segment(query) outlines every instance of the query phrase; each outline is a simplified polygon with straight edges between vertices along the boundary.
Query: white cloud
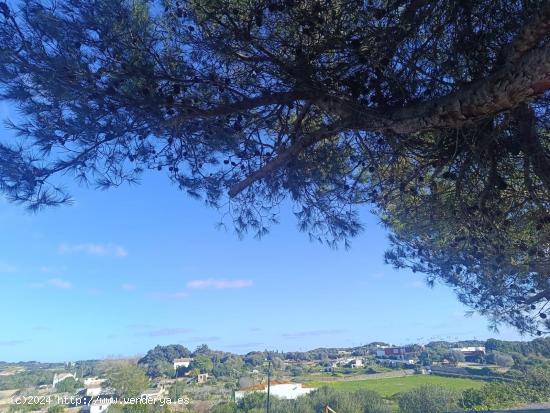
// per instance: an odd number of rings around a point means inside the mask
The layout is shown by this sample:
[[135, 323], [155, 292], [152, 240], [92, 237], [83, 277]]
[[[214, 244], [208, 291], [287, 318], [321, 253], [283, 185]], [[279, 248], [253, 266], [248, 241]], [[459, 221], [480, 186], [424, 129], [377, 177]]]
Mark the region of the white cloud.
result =
[[157, 299], [166, 299], [179, 300], [187, 298], [190, 294], [184, 291], [177, 291], [175, 292], [155, 292], [150, 294], [151, 297]]
[[115, 244], [102, 244], [86, 243], [84, 244], [62, 244], [58, 247], [58, 251], [60, 254], [79, 253], [84, 253], [90, 255], [103, 256], [126, 257], [128, 254], [127, 250], [123, 247]]
[[32, 288], [39, 288], [52, 287], [60, 289], [68, 289], [72, 288], [72, 284], [70, 282], [57, 278], [53, 278], [41, 283], [33, 283], [29, 285]]
[[58, 273], [66, 271], [66, 267], [54, 267], [46, 266], [42, 266], [39, 268], [40, 272], [51, 274], [54, 273]]
[[72, 288], [72, 284], [71, 283], [58, 278], [52, 278], [47, 281], [47, 285], [57, 288], [63, 289], [67, 289]]
[[187, 283], [187, 288], [192, 289], [237, 289], [250, 287], [254, 284], [252, 280], [246, 279], [227, 280], [223, 279], [216, 279], [210, 278], [203, 280], [192, 280]]
[[22, 340], [1, 340], [0, 342], [0, 346], [4, 347], [15, 346], [22, 344], [26, 341]]

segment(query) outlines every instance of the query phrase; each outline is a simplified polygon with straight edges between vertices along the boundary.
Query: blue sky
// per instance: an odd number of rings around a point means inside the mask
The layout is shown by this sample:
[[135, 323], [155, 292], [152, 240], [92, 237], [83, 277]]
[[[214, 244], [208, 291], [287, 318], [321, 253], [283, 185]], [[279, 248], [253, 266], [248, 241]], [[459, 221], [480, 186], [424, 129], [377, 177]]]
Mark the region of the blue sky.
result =
[[[352, 346], [380, 340], [399, 344], [444, 339], [488, 338], [521, 339], [512, 329], [503, 328], [499, 335], [488, 331], [486, 320], [479, 316], [465, 317], [466, 308], [459, 303], [451, 290], [443, 286], [430, 289], [425, 286], [420, 275], [405, 271], [396, 271], [383, 263], [383, 253], [388, 246], [387, 235], [365, 206], [363, 213], [366, 231], [354, 241], [351, 250], [333, 250], [309, 241], [306, 235], [299, 232], [289, 210], [282, 210], [280, 225], [273, 227], [270, 234], [260, 241], [250, 237], [240, 241], [233, 231], [216, 229], [220, 214], [179, 192], [161, 172], [145, 175], [141, 186], [127, 186], [106, 192], [83, 188], [74, 189], [75, 205], [29, 214], [23, 208], [0, 199], [0, 361], [30, 360], [59, 361], [142, 354], [157, 344], [179, 343], [193, 349], [203, 342], [214, 348], [241, 353], [258, 349], [303, 350], [325, 346]], [[12, 114], [6, 105], [0, 105], [0, 118]], [[2, 138], [9, 139], [10, 131], [2, 130]]]

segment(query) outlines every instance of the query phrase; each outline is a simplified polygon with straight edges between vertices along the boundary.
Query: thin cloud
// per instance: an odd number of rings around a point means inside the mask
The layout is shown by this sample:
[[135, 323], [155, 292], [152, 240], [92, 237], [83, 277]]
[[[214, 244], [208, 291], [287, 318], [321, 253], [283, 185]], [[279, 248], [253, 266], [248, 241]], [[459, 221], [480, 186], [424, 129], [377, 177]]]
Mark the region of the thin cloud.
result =
[[61, 254], [82, 253], [90, 255], [99, 256], [126, 257], [128, 254], [127, 250], [123, 247], [115, 244], [105, 244], [86, 243], [82, 244], [61, 244], [58, 248], [58, 252]]
[[303, 331], [288, 333], [283, 334], [283, 337], [288, 338], [297, 338], [312, 337], [332, 335], [336, 335], [341, 334], [345, 332], [345, 330], [334, 329], [330, 330], [317, 330]]
[[181, 300], [187, 298], [189, 295], [189, 293], [184, 291], [179, 291], [175, 292], [154, 292], [150, 294], [150, 298], [151, 297], [155, 299], [168, 300]]
[[42, 331], [47, 332], [45, 331], [50, 331], [50, 328], [46, 326], [37, 325], [37, 326], [32, 327], [32, 330], [35, 331]]
[[160, 329], [152, 330], [137, 334], [137, 335], [142, 336], [155, 337], [176, 336], [174, 335], [186, 334], [190, 332], [192, 332], [192, 330], [188, 328], [162, 328], [164, 329]]
[[68, 289], [72, 288], [72, 284], [71, 283], [58, 278], [52, 278], [47, 281], [47, 285], [57, 288], [62, 289]]
[[187, 288], [192, 289], [238, 289], [251, 287], [255, 283], [251, 280], [247, 279], [238, 279], [234, 280], [218, 279], [208, 278], [210, 279], [198, 280], [192, 280], [187, 283]]
[[61, 289], [68, 289], [72, 288], [72, 284], [70, 282], [63, 280], [59, 278], [53, 278], [41, 283], [31, 283], [29, 286], [32, 288], [40, 288], [51, 287]]
[[123, 284], [121, 285], [121, 289], [125, 291], [132, 291], [136, 290], [137, 286], [134, 284], [130, 284], [126, 283], [128, 284]]
[[0, 340], [0, 346], [5, 347], [14, 346], [19, 345], [25, 342], [24, 340]]

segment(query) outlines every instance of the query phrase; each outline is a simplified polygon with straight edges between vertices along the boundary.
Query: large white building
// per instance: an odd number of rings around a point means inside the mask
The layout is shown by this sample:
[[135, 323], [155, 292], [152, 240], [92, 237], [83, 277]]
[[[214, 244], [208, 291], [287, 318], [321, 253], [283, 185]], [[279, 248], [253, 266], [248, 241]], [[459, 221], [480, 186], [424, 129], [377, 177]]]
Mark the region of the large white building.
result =
[[[292, 400], [316, 390], [316, 388], [309, 387], [305, 387], [300, 383], [293, 383], [275, 382], [270, 385], [270, 395], [283, 399]], [[267, 393], [267, 384], [259, 384], [246, 389], [235, 391], [235, 402], [250, 394], [258, 392]]]
[[60, 382], [71, 377], [76, 380], [76, 376], [71, 373], [63, 373], [57, 374], [57, 373], [54, 375], [52, 387], [53, 386], [54, 387]]
[[178, 370], [178, 368], [188, 368], [190, 365], [193, 359], [191, 358], [179, 358], [173, 360], [173, 366], [174, 370]]

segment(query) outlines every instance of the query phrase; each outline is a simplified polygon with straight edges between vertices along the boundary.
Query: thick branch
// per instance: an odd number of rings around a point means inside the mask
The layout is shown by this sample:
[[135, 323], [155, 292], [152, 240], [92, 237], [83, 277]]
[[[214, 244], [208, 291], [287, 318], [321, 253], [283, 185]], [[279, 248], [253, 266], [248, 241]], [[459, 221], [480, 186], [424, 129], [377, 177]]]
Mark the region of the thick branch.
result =
[[288, 91], [262, 95], [257, 97], [246, 99], [232, 103], [224, 104], [207, 109], [200, 109], [190, 108], [189, 113], [183, 114], [170, 121], [176, 124], [189, 119], [204, 118], [209, 118], [227, 115], [245, 111], [269, 105], [278, 104], [287, 104], [298, 100], [308, 98], [303, 94], [294, 91]]
[[550, 2], [546, 2], [546, 4], [531, 23], [524, 28], [524, 29], [511, 45], [506, 57], [506, 61], [513, 63], [517, 61], [528, 51], [534, 48], [550, 31]]
[[368, 124], [362, 125], [365, 130], [387, 130], [403, 134], [429, 130], [449, 128], [457, 128], [503, 111], [512, 109], [519, 104], [534, 98], [550, 88], [550, 43], [528, 53], [516, 64], [509, 63], [492, 75], [481, 81], [473, 83], [456, 92], [439, 99], [418, 105], [396, 110], [387, 124], [378, 125], [373, 128]]
[[[503, 111], [508, 110], [539, 95], [550, 88], [550, 43], [526, 54], [518, 64], [509, 63], [500, 70], [482, 81], [473, 83], [458, 91], [444, 97], [418, 105], [397, 109], [390, 116], [378, 115], [368, 108], [361, 108], [344, 101], [333, 100], [320, 105], [326, 108], [335, 106], [336, 112], [342, 114], [347, 113], [351, 115], [347, 125], [347, 129], [398, 133], [405, 134], [423, 131], [450, 128], [458, 128]], [[305, 137], [260, 169], [230, 189], [229, 194], [232, 198], [249, 185], [285, 165], [288, 160], [306, 148], [324, 139], [328, 135], [316, 134]]]
[[319, 141], [331, 136], [334, 136], [346, 130], [344, 122], [332, 125], [320, 129], [307, 135], [301, 136], [296, 142], [287, 149], [283, 151], [273, 160], [269, 162], [263, 167], [251, 174], [243, 180], [232, 186], [229, 191], [229, 196], [234, 197], [255, 182], [262, 179], [282, 167], [306, 148]]

